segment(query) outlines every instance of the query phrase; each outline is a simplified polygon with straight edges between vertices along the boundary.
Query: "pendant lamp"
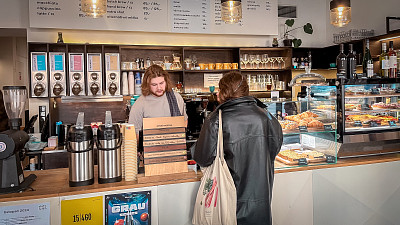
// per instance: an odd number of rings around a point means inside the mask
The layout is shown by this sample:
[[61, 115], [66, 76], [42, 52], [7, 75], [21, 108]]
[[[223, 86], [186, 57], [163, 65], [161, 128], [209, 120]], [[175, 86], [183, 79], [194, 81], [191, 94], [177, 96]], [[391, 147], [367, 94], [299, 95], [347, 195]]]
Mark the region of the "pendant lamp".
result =
[[242, 19], [242, 7], [241, 0], [221, 0], [221, 16], [223, 21], [230, 24], [237, 23]]
[[81, 0], [81, 10], [86, 16], [96, 18], [102, 17], [107, 11], [107, 0]]
[[342, 27], [346, 25], [351, 22], [351, 13], [350, 0], [334, 0], [330, 1], [330, 23], [335, 26], [338, 27]]

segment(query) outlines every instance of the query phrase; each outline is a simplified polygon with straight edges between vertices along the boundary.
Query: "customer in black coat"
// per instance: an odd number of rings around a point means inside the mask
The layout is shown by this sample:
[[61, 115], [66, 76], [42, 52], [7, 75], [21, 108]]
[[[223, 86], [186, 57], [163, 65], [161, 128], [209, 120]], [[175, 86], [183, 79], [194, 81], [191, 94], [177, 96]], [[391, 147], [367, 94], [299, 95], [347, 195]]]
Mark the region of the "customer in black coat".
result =
[[280, 149], [283, 139], [282, 130], [278, 120], [269, 113], [266, 109], [262, 108], [260, 102], [249, 95], [249, 88], [245, 78], [239, 72], [229, 72], [220, 80], [218, 98], [221, 103], [216, 109], [205, 121], [198, 139], [193, 158], [201, 167], [206, 167], [212, 164], [215, 158], [217, 145], [218, 131], [218, 110], [222, 110], [223, 131], [224, 149], [225, 159], [235, 184], [237, 195], [237, 220], [238, 224], [255, 224], [272, 225], [271, 206], [272, 192], [274, 176], [274, 160]]
[[3, 97], [3, 94], [1, 90], [0, 91], [0, 132], [4, 131], [9, 129], [8, 122], [8, 117], [6, 113]]

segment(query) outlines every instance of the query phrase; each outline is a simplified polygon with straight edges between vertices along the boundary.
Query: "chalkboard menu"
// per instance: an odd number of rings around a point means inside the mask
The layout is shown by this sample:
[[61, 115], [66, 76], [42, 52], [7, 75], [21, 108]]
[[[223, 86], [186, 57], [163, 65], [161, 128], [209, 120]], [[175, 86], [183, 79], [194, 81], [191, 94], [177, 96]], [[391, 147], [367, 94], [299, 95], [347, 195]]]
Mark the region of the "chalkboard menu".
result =
[[242, 20], [236, 24], [225, 24], [221, 19], [221, 5], [220, 0], [107, 0], [107, 14], [99, 18], [94, 18], [86, 17], [84, 13], [80, 10], [80, 0], [54, 0], [50, 1], [38, 0], [33, 1], [29, 1], [29, 13], [30, 27], [35, 28], [50, 28], [73, 29], [101, 30], [136, 31], [159, 32], [187, 33], [224, 34], [276, 35], [278, 35], [278, 27], [277, 0], [242, 0]]

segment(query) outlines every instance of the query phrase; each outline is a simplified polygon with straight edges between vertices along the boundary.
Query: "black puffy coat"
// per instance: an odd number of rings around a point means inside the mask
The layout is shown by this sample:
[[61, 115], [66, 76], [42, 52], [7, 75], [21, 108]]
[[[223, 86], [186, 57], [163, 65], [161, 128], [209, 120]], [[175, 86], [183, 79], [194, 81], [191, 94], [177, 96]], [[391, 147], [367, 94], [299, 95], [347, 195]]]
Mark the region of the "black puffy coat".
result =
[[274, 160], [280, 149], [283, 139], [282, 130], [278, 121], [266, 110], [257, 105], [257, 100], [251, 96], [246, 96], [228, 101], [218, 106], [216, 110], [206, 119], [201, 130], [200, 136], [197, 142], [193, 158], [200, 166], [205, 167], [211, 165], [215, 158], [218, 134], [218, 110], [222, 109], [222, 114], [225, 158], [236, 187], [237, 195], [237, 218], [238, 224], [261, 224], [265, 225], [272, 224], [271, 207], [272, 192], [274, 175]]

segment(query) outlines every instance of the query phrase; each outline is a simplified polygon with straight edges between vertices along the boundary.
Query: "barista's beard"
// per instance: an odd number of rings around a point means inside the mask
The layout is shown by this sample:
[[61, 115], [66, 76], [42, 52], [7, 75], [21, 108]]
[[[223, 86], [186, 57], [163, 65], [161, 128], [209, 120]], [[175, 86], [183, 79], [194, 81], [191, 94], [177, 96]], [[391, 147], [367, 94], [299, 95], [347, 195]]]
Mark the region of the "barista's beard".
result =
[[165, 90], [163, 90], [162, 93], [158, 92], [157, 94], [157, 92], [153, 92], [151, 91], [152, 94], [157, 97], [161, 97], [165, 94]]

